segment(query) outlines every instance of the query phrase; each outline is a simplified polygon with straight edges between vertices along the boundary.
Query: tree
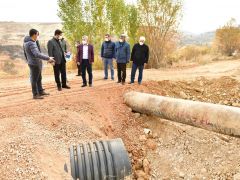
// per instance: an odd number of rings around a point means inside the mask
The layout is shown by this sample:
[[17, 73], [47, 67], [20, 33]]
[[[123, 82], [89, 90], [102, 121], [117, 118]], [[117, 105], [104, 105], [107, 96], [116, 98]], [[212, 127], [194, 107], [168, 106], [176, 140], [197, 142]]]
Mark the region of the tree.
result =
[[158, 68], [166, 63], [166, 57], [168, 53], [169, 48], [169, 44], [173, 44], [175, 40], [179, 23], [179, 18], [181, 17], [182, 1], [180, 0], [138, 0], [139, 11], [140, 17], [141, 27], [140, 31], [146, 36], [148, 44], [149, 44], [150, 48], [151, 60], [149, 66], [152, 68]]
[[217, 48], [217, 50], [223, 54], [230, 56], [232, 56], [232, 55], [235, 51], [240, 49], [240, 29], [236, 23], [236, 19], [232, 19], [228, 22], [222, 27], [218, 29], [217, 30], [215, 36], [215, 45]]
[[59, 16], [63, 22], [63, 27], [65, 34], [70, 42], [71, 45], [74, 45], [75, 41], [80, 39], [85, 34], [89, 36], [92, 44], [93, 43], [97, 52], [100, 50], [100, 46], [104, 36], [104, 34], [109, 33], [116, 36], [123, 33], [128, 33], [130, 44], [133, 45], [137, 40], [139, 35], [145, 35], [150, 48], [151, 56], [150, 67], [157, 68], [162, 64], [166, 58], [166, 54], [171, 50], [171, 47], [175, 47], [176, 42], [175, 42], [180, 14], [182, 5], [180, 0], [138, 0], [138, 3], [129, 5], [123, 0], [58, 0], [59, 8]]

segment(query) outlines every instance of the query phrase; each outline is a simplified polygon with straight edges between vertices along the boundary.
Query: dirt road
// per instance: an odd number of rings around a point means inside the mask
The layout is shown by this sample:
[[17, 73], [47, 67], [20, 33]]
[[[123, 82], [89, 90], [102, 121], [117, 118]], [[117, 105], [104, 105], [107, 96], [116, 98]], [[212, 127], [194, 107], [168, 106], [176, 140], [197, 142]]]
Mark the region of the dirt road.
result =
[[[209, 94], [200, 93], [199, 97], [186, 87], [197, 86], [197, 82], [202, 81], [205, 89], [216, 87], [214, 82], [221, 82], [219, 86], [224, 86], [226, 82], [231, 82], [231, 89], [236, 90], [235, 98], [229, 100], [230, 93], [225, 95], [227, 100], [237, 104], [240, 97], [240, 87], [238, 81], [240, 77], [240, 61], [226, 61], [193, 68], [156, 70], [146, 70], [143, 85], [127, 85], [123, 86], [111, 81], [102, 81], [102, 71], [94, 71], [94, 87], [81, 88], [81, 79], [70, 72], [68, 79], [72, 90], [57, 91], [51, 75], [44, 75], [44, 86], [51, 95], [40, 101], [32, 101], [30, 86], [28, 78], [15, 78], [1, 79], [0, 84], [0, 168], [0, 179], [70, 179], [69, 174], [65, 173], [63, 168], [65, 161], [68, 165], [68, 148], [70, 144], [112, 138], [122, 138], [127, 146], [135, 172], [134, 178], [145, 179], [179, 179], [183, 178], [194, 179], [230, 179], [239, 175], [240, 171], [240, 140], [184, 125], [174, 123], [156, 118], [134, 113], [123, 103], [123, 94], [128, 91], [134, 90], [178, 97], [181, 90], [185, 93], [188, 99], [203, 100], [208, 99], [215, 103], [219, 103], [213, 91]], [[150, 161], [152, 169], [149, 175], [142, 163], [143, 159]], [[155, 133], [154, 137], [144, 137], [143, 128], [149, 128]], [[219, 97], [226, 89], [218, 87]], [[215, 81], [207, 79], [221, 78]], [[229, 76], [224, 78], [221, 76]]]

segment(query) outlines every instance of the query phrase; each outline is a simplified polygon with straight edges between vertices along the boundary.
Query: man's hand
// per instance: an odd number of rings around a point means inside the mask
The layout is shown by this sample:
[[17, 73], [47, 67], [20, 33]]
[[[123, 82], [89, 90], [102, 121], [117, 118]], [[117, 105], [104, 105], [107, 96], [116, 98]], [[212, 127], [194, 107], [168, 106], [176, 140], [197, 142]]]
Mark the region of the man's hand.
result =
[[77, 62], [77, 65], [80, 65], [80, 62]]
[[52, 64], [54, 67], [55, 63], [54, 57], [49, 57], [48, 63]]

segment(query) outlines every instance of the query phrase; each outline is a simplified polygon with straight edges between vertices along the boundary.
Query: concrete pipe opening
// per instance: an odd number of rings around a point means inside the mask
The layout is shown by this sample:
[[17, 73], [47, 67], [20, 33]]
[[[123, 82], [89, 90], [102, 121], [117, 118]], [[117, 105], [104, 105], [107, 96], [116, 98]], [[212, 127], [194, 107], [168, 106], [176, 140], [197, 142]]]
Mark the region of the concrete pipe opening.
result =
[[88, 180], [121, 180], [128, 176], [132, 174], [131, 164], [129, 159], [128, 154], [121, 139], [113, 139], [115, 140], [102, 141], [98, 141], [91, 143], [81, 144], [74, 146], [70, 146], [70, 154], [71, 174], [73, 179]]

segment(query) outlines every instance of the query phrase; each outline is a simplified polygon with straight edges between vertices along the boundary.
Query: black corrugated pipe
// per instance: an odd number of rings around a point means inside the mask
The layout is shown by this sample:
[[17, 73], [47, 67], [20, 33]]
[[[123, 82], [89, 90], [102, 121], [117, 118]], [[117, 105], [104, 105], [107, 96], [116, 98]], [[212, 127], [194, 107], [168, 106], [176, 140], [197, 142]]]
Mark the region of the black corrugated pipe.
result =
[[99, 141], [91, 143], [81, 144], [74, 146], [70, 146], [70, 154], [71, 174], [74, 180], [78, 180], [76, 179], [85, 180], [121, 180], [128, 176], [132, 174], [131, 164], [129, 159], [128, 154], [121, 139], [116, 139], [112, 140], [104, 141]]

